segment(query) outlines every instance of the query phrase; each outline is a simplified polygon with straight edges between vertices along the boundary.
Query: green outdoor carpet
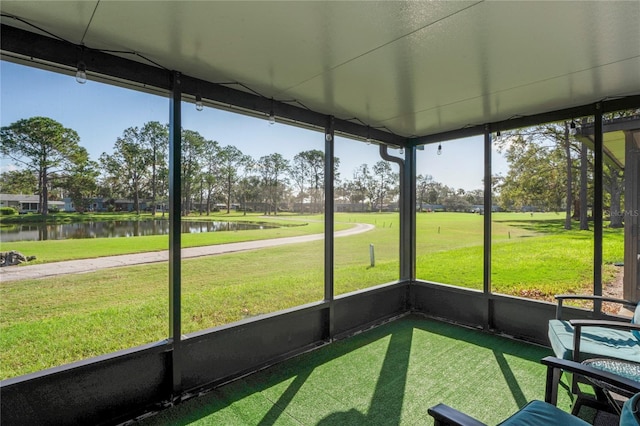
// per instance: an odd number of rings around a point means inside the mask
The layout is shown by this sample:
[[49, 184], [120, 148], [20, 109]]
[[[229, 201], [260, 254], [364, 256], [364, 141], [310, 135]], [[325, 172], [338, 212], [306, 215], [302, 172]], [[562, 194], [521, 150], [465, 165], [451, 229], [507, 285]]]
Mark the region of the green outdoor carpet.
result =
[[[427, 413], [428, 408], [441, 401], [489, 424], [494, 424], [506, 418], [531, 399], [544, 399], [546, 368], [539, 363], [540, 359], [553, 353], [548, 349], [416, 316], [409, 316], [297, 357], [192, 399], [139, 422], [140, 425], [321, 425], [432, 425], [433, 421]], [[558, 406], [568, 411], [571, 403], [568, 392], [561, 387]]]

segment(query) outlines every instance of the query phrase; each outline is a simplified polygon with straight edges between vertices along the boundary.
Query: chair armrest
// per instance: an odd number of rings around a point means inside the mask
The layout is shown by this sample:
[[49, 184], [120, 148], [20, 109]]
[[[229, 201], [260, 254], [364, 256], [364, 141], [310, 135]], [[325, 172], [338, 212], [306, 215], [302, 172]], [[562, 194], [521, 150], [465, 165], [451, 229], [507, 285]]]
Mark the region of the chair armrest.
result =
[[555, 295], [555, 299], [557, 300], [556, 319], [561, 320], [561, 313], [564, 300], [587, 300], [607, 302], [614, 303], [618, 303], [626, 307], [635, 308], [637, 304], [631, 301], [623, 299], [607, 297], [606, 296], [588, 295], [563, 294], [559, 295]]
[[573, 346], [573, 358], [576, 362], [580, 360], [580, 352], [582, 328], [585, 327], [602, 327], [615, 329], [632, 330], [636, 330], [640, 331], [640, 324], [636, 324], [622, 321], [598, 320], [570, 320], [569, 322], [574, 328], [573, 339], [574, 337]]
[[634, 393], [640, 392], [640, 382], [636, 381], [586, 365], [577, 362], [549, 356], [542, 359], [541, 363], [547, 366], [547, 379], [545, 395], [545, 401], [555, 405], [557, 400], [557, 389], [561, 370], [569, 372], [610, 384], [621, 389]]
[[485, 426], [487, 425], [459, 411], [444, 404], [441, 403], [428, 409], [428, 413], [435, 419], [435, 426]]
[[569, 323], [575, 328], [589, 327], [592, 326], [613, 328], [617, 329], [640, 330], [640, 324], [636, 324], [628, 322], [622, 321], [602, 320], [580, 319], [575, 320], [569, 320]]
[[605, 296], [591, 295], [562, 294], [553, 296], [558, 300], [572, 299], [593, 300], [599, 300], [607, 302], [619, 303], [628, 305], [634, 307], [636, 306], [636, 303], [625, 299], [613, 298]]

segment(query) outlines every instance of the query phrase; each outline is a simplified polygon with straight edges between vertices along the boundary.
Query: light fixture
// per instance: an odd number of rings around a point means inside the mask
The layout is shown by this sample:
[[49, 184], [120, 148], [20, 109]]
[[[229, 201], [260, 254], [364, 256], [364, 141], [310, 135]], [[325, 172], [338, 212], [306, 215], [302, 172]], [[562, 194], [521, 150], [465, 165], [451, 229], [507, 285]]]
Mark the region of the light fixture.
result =
[[197, 112], [198, 111], [202, 111], [204, 107], [201, 95], [199, 93], [197, 94], [196, 95], [196, 99], [195, 104]]
[[87, 80], [86, 69], [86, 65], [84, 61], [80, 60], [77, 65], [76, 80], [79, 84], [85, 84]]
[[499, 137], [501, 136], [501, 133], [499, 129], [496, 133], [496, 136]]
[[271, 106], [269, 116], [269, 124], [271, 125], [275, 124], [276, 120], [274, 110], [274, 101], [272, 97], [271, 102]]
[[571, 135], [575, 135], [577, 131], [576, 129], [576, 125], [575, 121], [572, 120], [570, 124], [570, 133]]
[[400, 147], [399, 152], [400, 155], [404, 155], [404, 151], [403, 147]]
[[442, 153], [442, 148], [441, 144], [439, 144], [437, 150], [437, 155], [441, 155]]

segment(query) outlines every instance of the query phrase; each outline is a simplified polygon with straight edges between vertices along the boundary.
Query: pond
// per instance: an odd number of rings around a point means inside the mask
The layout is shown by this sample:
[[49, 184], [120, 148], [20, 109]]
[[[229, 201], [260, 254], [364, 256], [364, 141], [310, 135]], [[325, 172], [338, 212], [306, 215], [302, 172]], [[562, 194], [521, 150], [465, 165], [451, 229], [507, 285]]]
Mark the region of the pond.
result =
[[[169, 220], [151, 220], [149, 221], [108, 221], [53, 224], [18, 224], [0, 228], [0, 241], [4, 243], [18, 241], [35, 241], [92, 238], [108, 238], [159, 235], [169, 235]], [[236, 231], [275, 228], [280, 226], [271, 223], [249, 222], [203, 221], [182, 221], [182, 233], [197, 233], [227, 231]]]

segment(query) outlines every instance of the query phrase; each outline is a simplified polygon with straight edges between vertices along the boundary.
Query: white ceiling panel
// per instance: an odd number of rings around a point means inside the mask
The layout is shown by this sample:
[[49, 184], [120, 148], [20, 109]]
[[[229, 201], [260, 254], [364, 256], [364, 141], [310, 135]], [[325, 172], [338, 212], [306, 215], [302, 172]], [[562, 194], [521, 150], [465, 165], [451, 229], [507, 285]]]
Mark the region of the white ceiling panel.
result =
[[[2, 14], [13, 15], [69, 41], [96, 49], [133, 51], [167, 68], [213, 82], [239, 82], [264, 96], [284, 100], [296, 99], [313, 110], [343, 118], [355, 117], [374, 127], [383, 126], [402, 136], [429, 134], [584, 104], [611, 97], [640, 94], [640, 1], [595, 2], [391, 1], [374, 2], [360, 1], [231, 2], [211, 1], [1, 1]], [[4, 16], [1, 23], [36, 31], [33, 27]]]
[[12, 19], [3, 16], [2, 23], [40, 33], [34, 26], [53, 33], [56, 36], [76, 44], [80, 44], [85, 30], [90, 21], [99, 0], [75, 1], [57, 1], [53, 2], [33, 1], [0, 1], [0, 11], [4, 14], [12, 15], [26, 21], [31, 25]]

